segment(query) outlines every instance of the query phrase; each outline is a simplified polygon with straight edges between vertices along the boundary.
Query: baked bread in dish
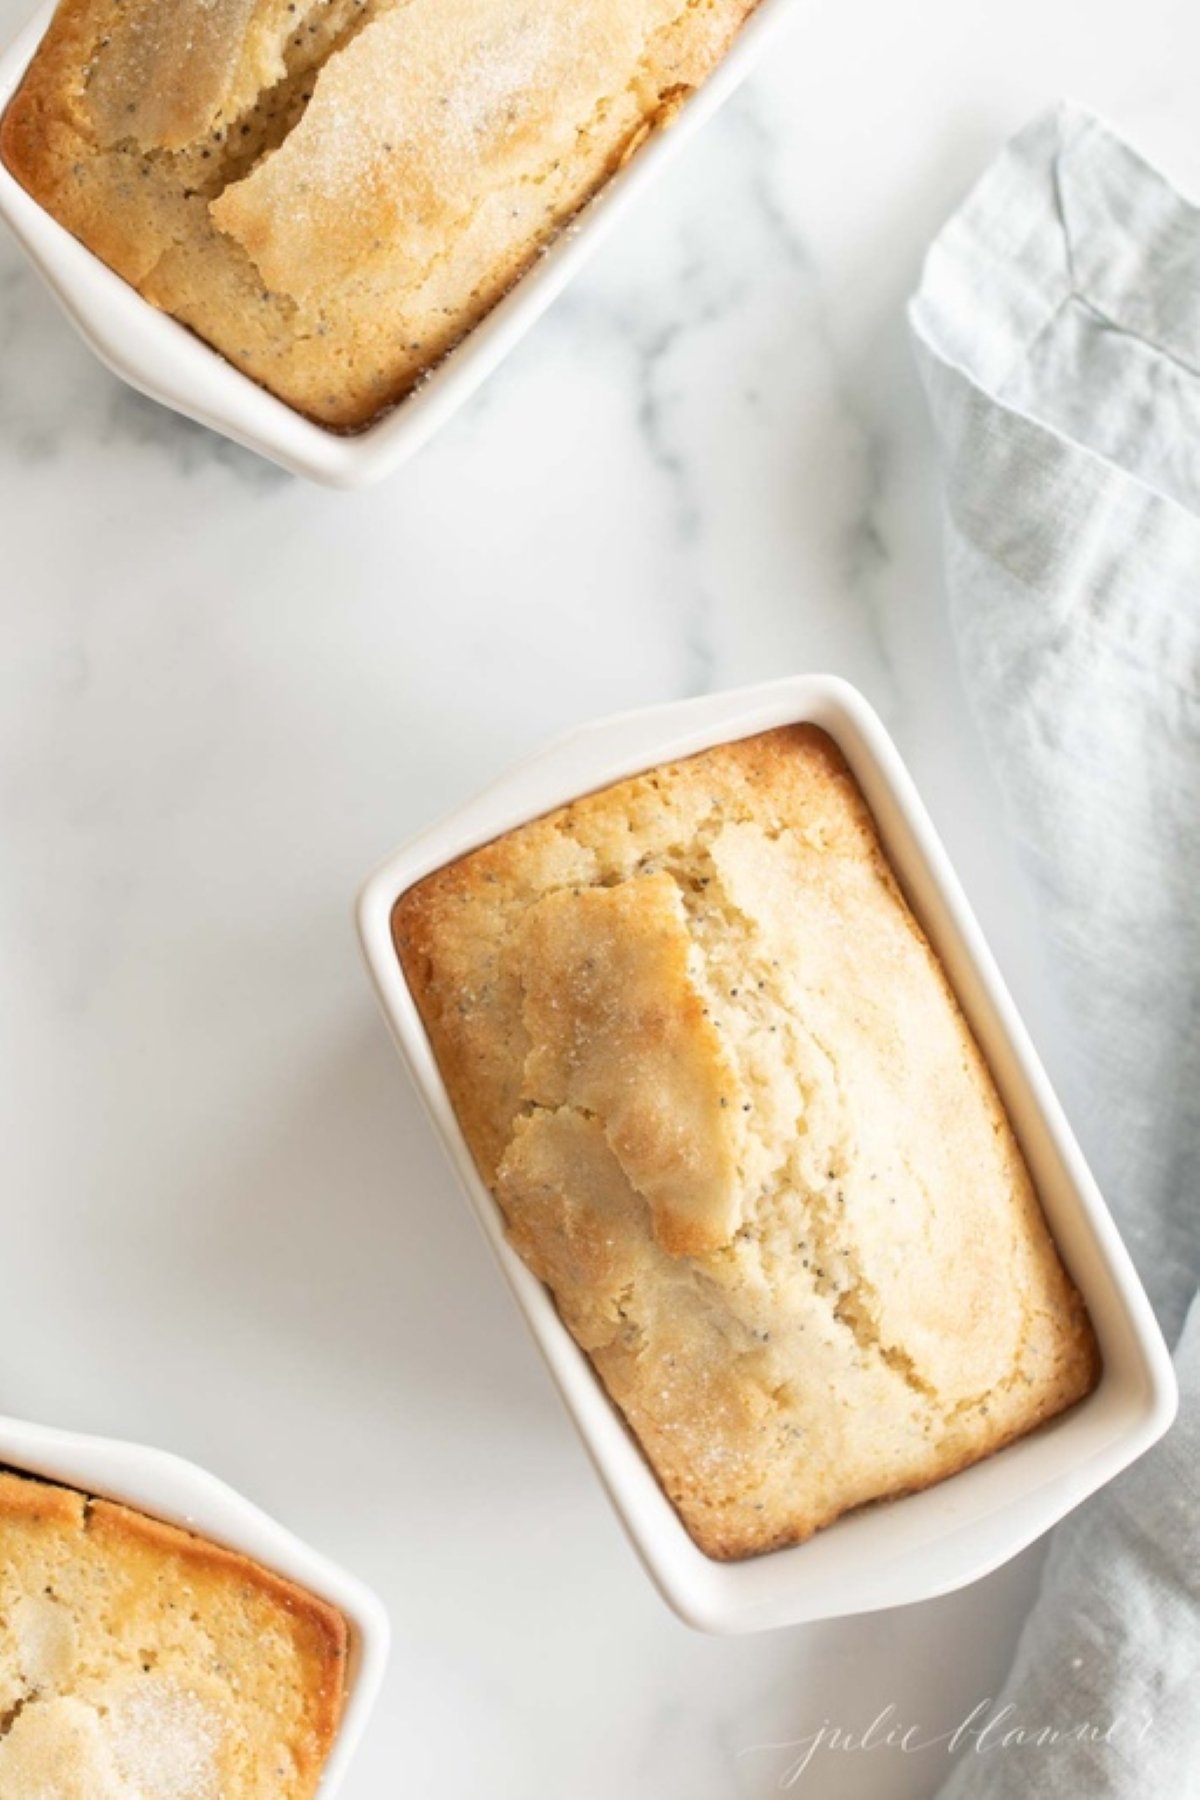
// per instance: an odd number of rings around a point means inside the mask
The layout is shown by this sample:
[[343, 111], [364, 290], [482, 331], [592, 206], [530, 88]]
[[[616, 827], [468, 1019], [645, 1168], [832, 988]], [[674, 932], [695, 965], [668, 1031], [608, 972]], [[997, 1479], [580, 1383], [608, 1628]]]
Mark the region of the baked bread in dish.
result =
[[482, 318], [552, 238], [720, 61], [753, 0], [64, 0], [0, 126], [0, 153], [11, 172], [50, 213], [131, 284], [288, 404], [331, 428], [358, 429], [401, 398]]
[[799, 1541], [854, 1507], [938, 1482], [1054, 1416], [1093, 1388], [1100, 1368], [1094, 1333], [1050, 1234], [996, 1087], [941, 968], [894, 878], [864, 798], [831, 738], [799, 725], [734, 742], [621, 782], [517, 829], [430, 875], [400, 897], [392, 915], [396, 949], [468, 1144], [502, 1211], [513, 1246], [547, 1285], [699, 1547], [715, 1558], [738, 1558]]
[[243, 1556], [128, 1508], [52, 1483], [0, 1470], [0, 1794], [7, 1800], [259, 1800], [312, 1800], [340, 1722], [348, 1630], [338, 1611]]

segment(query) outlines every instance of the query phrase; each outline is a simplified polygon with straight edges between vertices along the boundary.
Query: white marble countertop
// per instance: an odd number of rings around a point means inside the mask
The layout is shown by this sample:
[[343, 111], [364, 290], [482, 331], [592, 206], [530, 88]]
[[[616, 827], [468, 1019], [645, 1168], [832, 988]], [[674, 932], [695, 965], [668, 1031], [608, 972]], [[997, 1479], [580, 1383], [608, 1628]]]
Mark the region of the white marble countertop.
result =
[[[975, 1588], [925, 1607], [746, 1640], [705, 1640], [674, 1622], [638, 1569], [409, 1092], [359, 968], [349, 910], [359, 880], [395, 843], [551, 733], [599, 713], [802, 668], [835, 669], [866, 689], [898, 736], [1052, 1068], [1059, 1043], [1041, 998], [1036, 941], [957, 680], [939, 573], [936, 477], [902, 316], [925, 243], [1002, 138], [1063, 92], [1107, 114], [1193, 188], [1200, 188], [1194, 83], [1200, 16], [1185, 4], [933, 0], [921, 5], [802, 6], [790, 35], [467, 411], [390, 484], [358, 497], [311, 490], [121, 388], [77, 341], [9, 240], [0, 241], [0, 541], [3, 551], [0, 766], [4, 996], [0, 1035], [6, 1221], [0, 1335], [0, 1404], [6, 1412], [169, 1446], [211, 1467], [379, 1588], [396, 1627], [392, 1672], [346, 1799], [727, 1800], [778, 1792], [792, 1758], [779, 1745], [830, 1723], [860, 1729], [889, 1704], [898, 1721], [946, 1731], [997, 1687], [1036, 1573], [1036, 1552]], [[854, 1800], [932, 1793], [948, 1759], [891, 1750], [821, 1755], [793, 1790]], [[0, 0], [0, 32], [12, 35], [26, 0]]]

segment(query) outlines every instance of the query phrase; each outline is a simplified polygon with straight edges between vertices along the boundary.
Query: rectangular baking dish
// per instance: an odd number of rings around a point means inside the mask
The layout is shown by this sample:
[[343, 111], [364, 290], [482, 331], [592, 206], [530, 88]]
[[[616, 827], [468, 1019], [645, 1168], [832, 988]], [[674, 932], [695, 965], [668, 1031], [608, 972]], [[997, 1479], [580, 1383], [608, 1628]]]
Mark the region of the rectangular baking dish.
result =
[[89, 1436], [0, 1416], [0, 1465], [124, 1504], [241, 1553], [312, 1592], [338, 1609], [348, 1622], [350, 1636], [345, 1707], [336, 1739], [317, 1791], [317, 1800], [332, 1800], [340, 1788], [379, 1690], [388, 1655], [390, 1625], [381, 1601], [361, 1581], [309, 1547], [217, 1477], [176, 1455], [146, 1446]]
[[[723, 60], [665, 130], [656, 133], [607, 184], [483, 320], [432, 372], [410, 396], [361, 433], [346, 436], [324, 428], [275, 398], [174, 319], [152, 306], [51, 217], [0, 164], [1, 214], [75, 326], [99, 358], [128, 385], [301, 476], [337, 488], [360, 488], [377, 482], [398, 468], [462, 405], [535, 322], [657, 174], [741, 82], [795, 7], [798, 0], [760, 0]], [[51, 21], [55, 5], [45, 3], [0, 60], [0, 116], [5, 111]]]
[[[582, 729], [544, 751], [398, 852], [367, 883], [358, 902], [358, 926], [367, 964], [394, 1038], [577, 1429], [639, 1556], [665, 1599], [685, 1622], [713, 1632], [749, 1631], [839, 1616], [927, 1599], [981, 1577], [1017, 1553], [1149, 1447], [1167, 1429], [1176, 1408], [1174, 1370], [1148, 1301], [911, 779], [879, 719], [859, 692], [833, 676], [800, 676], [757, 687], [625, 715]], [[531, 818], [641, 770], [767, 729], [797, 721], [820, 725], [837, 740], [865, 794], [907, 897], [938, 953], [993, 1071], [1030, 1166], [1055, 1238], [1092, 1315], [1104, 1359], [1103, 1378], [1090, 1398], [1040, 1430], [935, 1487], [850, 1514], [801, 1545], [735, 1564], [712, 1561], [694, 1546], [588, 1361], [562, 1324], [549, 1294], [508, 1246], [498, 1207], [474, 1166], [393, 947], [389, 919], [398, 896], [429, 872]]]

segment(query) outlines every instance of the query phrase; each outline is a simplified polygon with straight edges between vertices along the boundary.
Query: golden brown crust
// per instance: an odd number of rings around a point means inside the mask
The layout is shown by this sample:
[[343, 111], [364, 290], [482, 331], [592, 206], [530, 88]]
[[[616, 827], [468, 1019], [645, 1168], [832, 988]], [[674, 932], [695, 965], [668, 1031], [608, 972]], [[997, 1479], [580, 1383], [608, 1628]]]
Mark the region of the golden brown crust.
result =
[[28, 1768], [52, 1769], [66, 1800], [127, 1800], [154, 1771], [173, 1770], [179, 1795], [202, 1800], [219, 1791], [228, 1800], [310, 1800], [341, 1722], [348, 1640], [346, 1621], [327, 1603], [240, 1554], [129, 1508], [28, 1476], [0, 1471], [0, 1683], [0, 1792], [17, 1792]]
[[797, 1541], [854, 1506], [931, 1484], [999, 1448], [1089, 1392], [1099, 1374], [1095, 1337], [1058, 1256], [988, 1070], [886, 860], [865, 802], [833, 741], [811, 726], [763, 733], [623, 782], [515, 831], [428, 877], [396, 902], [395, 945], [468, 1142], [503, 1211], [514, 1246], [548, 1285], [698, 1544], [714, 1557], [738, 1557]]
[[82, 1528], [87, 1504], [87, 1497], [79, 1492], [0, 1468], [0, 1517], [56, 1526]]
[[0, 157], [31, 194], [117, 272], [289, 404], [332, 427], [357, 430], [398, 399], [488, 312], [563, 226], [718, 63], [755, 0], [538, 0], [537, 6], [486, 0], [212, 0], [64, 0], [0, 127]]

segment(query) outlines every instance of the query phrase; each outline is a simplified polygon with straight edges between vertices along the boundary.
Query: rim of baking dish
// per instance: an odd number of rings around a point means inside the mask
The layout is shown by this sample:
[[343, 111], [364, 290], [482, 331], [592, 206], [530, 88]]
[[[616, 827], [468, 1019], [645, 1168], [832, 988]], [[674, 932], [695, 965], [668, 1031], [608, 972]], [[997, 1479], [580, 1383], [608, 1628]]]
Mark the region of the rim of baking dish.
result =
[[243, 1554], [336, 1607], [349, 1626], [345, 1700], [336, 1735], [316, 1793], [316, 1800], [332, 1800], [340, 1787], [378, 1695], [389, 1653], [391, 1623], [380, 1599], [364, 1582], [309, 1546], [247, 1498], [207, 1470], [171, 1452], [129, 1442], [73, 1432], [0, 1415], [0, 1463], [20, 1474], [38, 1477], [120, 1503]]
[[[398, 469], [462, 406], [545, 311], [645, 187], [744, 79], [800, 0], [760, 0], [718, 65], [665, 129], [656, 132], [580, 211], [492, 309], [404, 400], [357, 434], [341, 434], [310, 420], [246, 376], [205, 341], [149, 302], [60, 225], [0, 162], [0, 213], [74, 325], [101, 361], [130, 386], [287, 469], [320, 484], [347, 490], [372, 485]], [[0, 116], [7, 107], [55, 13], [54, 0], [48, 0], [0, 58]]]
[[[838, 676], [804, 675], [601, 720], [558, 740], [404, 846], [367, 881], [358, 900], [357, 925], [368, 969], [397, 1046], [577, 1429], [642, 1562], [669, 1605], [688, 1625], [719, 1632], [757, 1630], [910, 1603], [961, 1587], [1007, 1561], [1148, 1448], [1168, 1428], [1178, 1402], [1172, 1364], [1149, 1302], [911, 778], [881, 721], [861, 694]], [[1101, 1344], [1105, 1370], [1095, 1391], [1068, 1412], [967, 1469], [922, 1491], [851, 1512], [801, 1544], [737, 1562], [714, 1562], [695, 1546], [588, 1360], [558, 1317], [550, 1294], [507, 1244], [499, 1207], [474, 1166], [392, 944], [391, 913], [397, 898], [424, 875], [519, 824], [638, 772], [775, 726], [802, 722], [822, 725], [839, 744], [869, 802], [897, 877], [940, 958], [988, 1061], [1026, 1155], [1056, 1242], [1084, 1298]]]

